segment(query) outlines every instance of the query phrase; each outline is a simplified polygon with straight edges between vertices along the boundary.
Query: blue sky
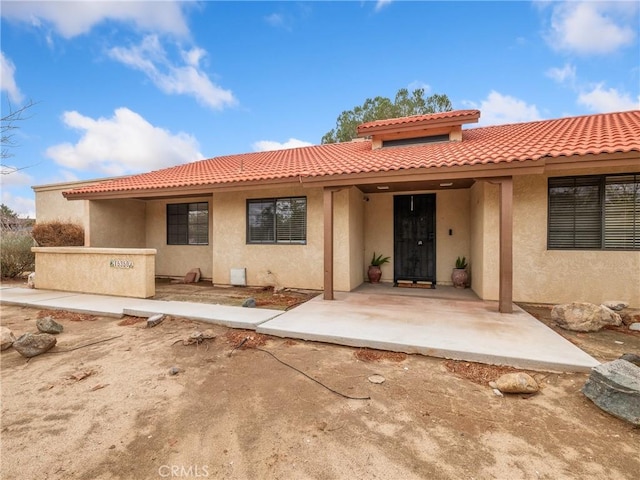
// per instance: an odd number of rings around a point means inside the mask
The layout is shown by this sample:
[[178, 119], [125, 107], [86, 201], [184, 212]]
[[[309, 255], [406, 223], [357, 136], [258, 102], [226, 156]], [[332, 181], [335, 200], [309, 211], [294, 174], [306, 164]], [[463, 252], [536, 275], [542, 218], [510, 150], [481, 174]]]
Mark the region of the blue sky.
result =
[[640, 9], [638, 1], [502, 2], [361, 1], [343, 2], [153, 2], [117, 1], [113, 2], [1, 1], [1, 69], [2, 115], [30, 101], [38, 102], [28, 110], [29, 118], [18, 123], [10, 158], [3, 158], [2, 202], [23, 216], [35, 216], [35, 201], [31, 186], [136, 173], [221, 155], [320, 143], [321, 137], [335, 125], [337, 115], [377, 95], [393, 97], [399, 88], [425, 88], [427, 94], [448, 94], [455, 109], [480, 108], [481, 126], [640, 108]]

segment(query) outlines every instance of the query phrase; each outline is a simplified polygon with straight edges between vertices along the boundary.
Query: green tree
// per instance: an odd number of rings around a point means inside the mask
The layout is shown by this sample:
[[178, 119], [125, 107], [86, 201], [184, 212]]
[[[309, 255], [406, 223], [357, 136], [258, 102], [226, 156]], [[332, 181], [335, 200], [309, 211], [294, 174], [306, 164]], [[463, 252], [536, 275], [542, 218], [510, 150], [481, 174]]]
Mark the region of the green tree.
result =
[[424, 88], [414, 89], [411, 93], [406, 88], [402, 88], [397, 92], [394, 100], [381, 96], [366, 99], [362, 105], [341, 113], [336, 120], [336, 127], [325, 134], [322, 138], [322, 144], [350, 141], [357, 137], [357, 126], [363, 123], [384, 119], [427, 114], [452, 110], [452, 105], [446, 94], [434, 94], [428, 97], [424, 98]]
[[5, 204], [0, 204], [0, 217], [5, 218], [18, 218], [18, 214]]

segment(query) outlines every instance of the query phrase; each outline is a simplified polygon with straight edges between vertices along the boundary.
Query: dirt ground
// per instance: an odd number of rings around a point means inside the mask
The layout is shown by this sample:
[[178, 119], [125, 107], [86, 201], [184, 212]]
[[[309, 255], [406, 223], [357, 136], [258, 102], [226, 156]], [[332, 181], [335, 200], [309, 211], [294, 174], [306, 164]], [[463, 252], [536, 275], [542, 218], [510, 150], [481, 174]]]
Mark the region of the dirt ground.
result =
[[[496, 378], [505, 368], [410, 355], [275, 338], [171, 317], [154, 328], [145, 328], [145, 322], [133, 317], [117, 319], [2, 305], [1, 322], [17, 335], [34, 330], [37, 317], [53, 313], [65, 329], [52, 352], [27, 360], [11, 348], [1, 353], [1, 479], [159, 479], [163, 478], [300, 479], [635, 479], [640, 469], [640, 430], [601, 411], [579, 392], [588, 375], [532, 372], [543, 388], [539, 394], [496, 396], [485, 382]], [[601, 361], [612, 360], [627, 352], [640, 352], [640, 335], [618, 329], [588, 334], [561, 333]], [[181, 342], [196, 330], [211, 329], [217, 338], [186, 346]], [[528, 306], [536, 316], [548, 323], [548, 306]], [[375, 373], [384, 376], [383, 384], [373, 384], [367, 379]]]

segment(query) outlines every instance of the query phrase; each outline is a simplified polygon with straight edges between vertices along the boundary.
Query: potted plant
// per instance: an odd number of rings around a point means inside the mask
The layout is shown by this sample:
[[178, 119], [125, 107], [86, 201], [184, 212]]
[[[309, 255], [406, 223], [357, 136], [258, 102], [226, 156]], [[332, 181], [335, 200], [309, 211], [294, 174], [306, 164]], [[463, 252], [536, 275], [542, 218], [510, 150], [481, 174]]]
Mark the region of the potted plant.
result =
[[468, 273], [466, 269], [468, 265], [465, 256], [461, 257], [457, 257], [456, 263], [451, 276], [452, 282], [454, 287], [459, 288], [465, 288], [468, 284], [469, 277]]
[[376, 256], [376, 254], [374, 251], [370, 265], [368, 271], [368, 276], [370, 283], [379, 283], [382, 274], [381, 270], [381, 266], [386, 263], [390, 262], [390, 257], [386, 256], [386, 257], [381, 254]]

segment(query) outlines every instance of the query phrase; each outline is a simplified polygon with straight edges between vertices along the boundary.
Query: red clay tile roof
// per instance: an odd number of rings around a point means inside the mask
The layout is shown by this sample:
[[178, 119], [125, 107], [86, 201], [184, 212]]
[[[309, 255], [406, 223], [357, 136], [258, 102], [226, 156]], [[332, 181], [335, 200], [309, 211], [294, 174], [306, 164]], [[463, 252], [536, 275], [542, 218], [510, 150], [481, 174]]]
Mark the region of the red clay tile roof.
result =
[[440, 112], [432, 114], [416, 115], [407, 117], [387, 119], [380, 120], [364, 123], [358, 126], [357, 129], [359, 136], [367, 136], [371, 131], [380, 129], [381, 127], [404, 126], [414, 124], [420, 124], [439, 123], [448, 120], [456, 120], [459, 124], [472, 122], [476, 122], [480, 115], [480, 110], [453, 110], [455, 111]]
[[363, 141], [321, 145], [276, 151], [260, 152], [218, 157], [142, 174], [112, 180], [63, 192], [68, 199], [83, 198], [102, 194], [148, 192], [174, 187], [185, 188], [210, 185], [226, 185], [277, 179], [299, 181], [309, 177], [333, 177], [345, 174], [369, 173], [404, 170], [445, 168], [461, 166], [522, 162], [541, 159], [545, 157], [578, 156], [589, 154], [640, 152], [640, 110], [593, 115], [469, 129], [463, 130], [463, 141], [425, 144], [372, 150], [370, 141]]

